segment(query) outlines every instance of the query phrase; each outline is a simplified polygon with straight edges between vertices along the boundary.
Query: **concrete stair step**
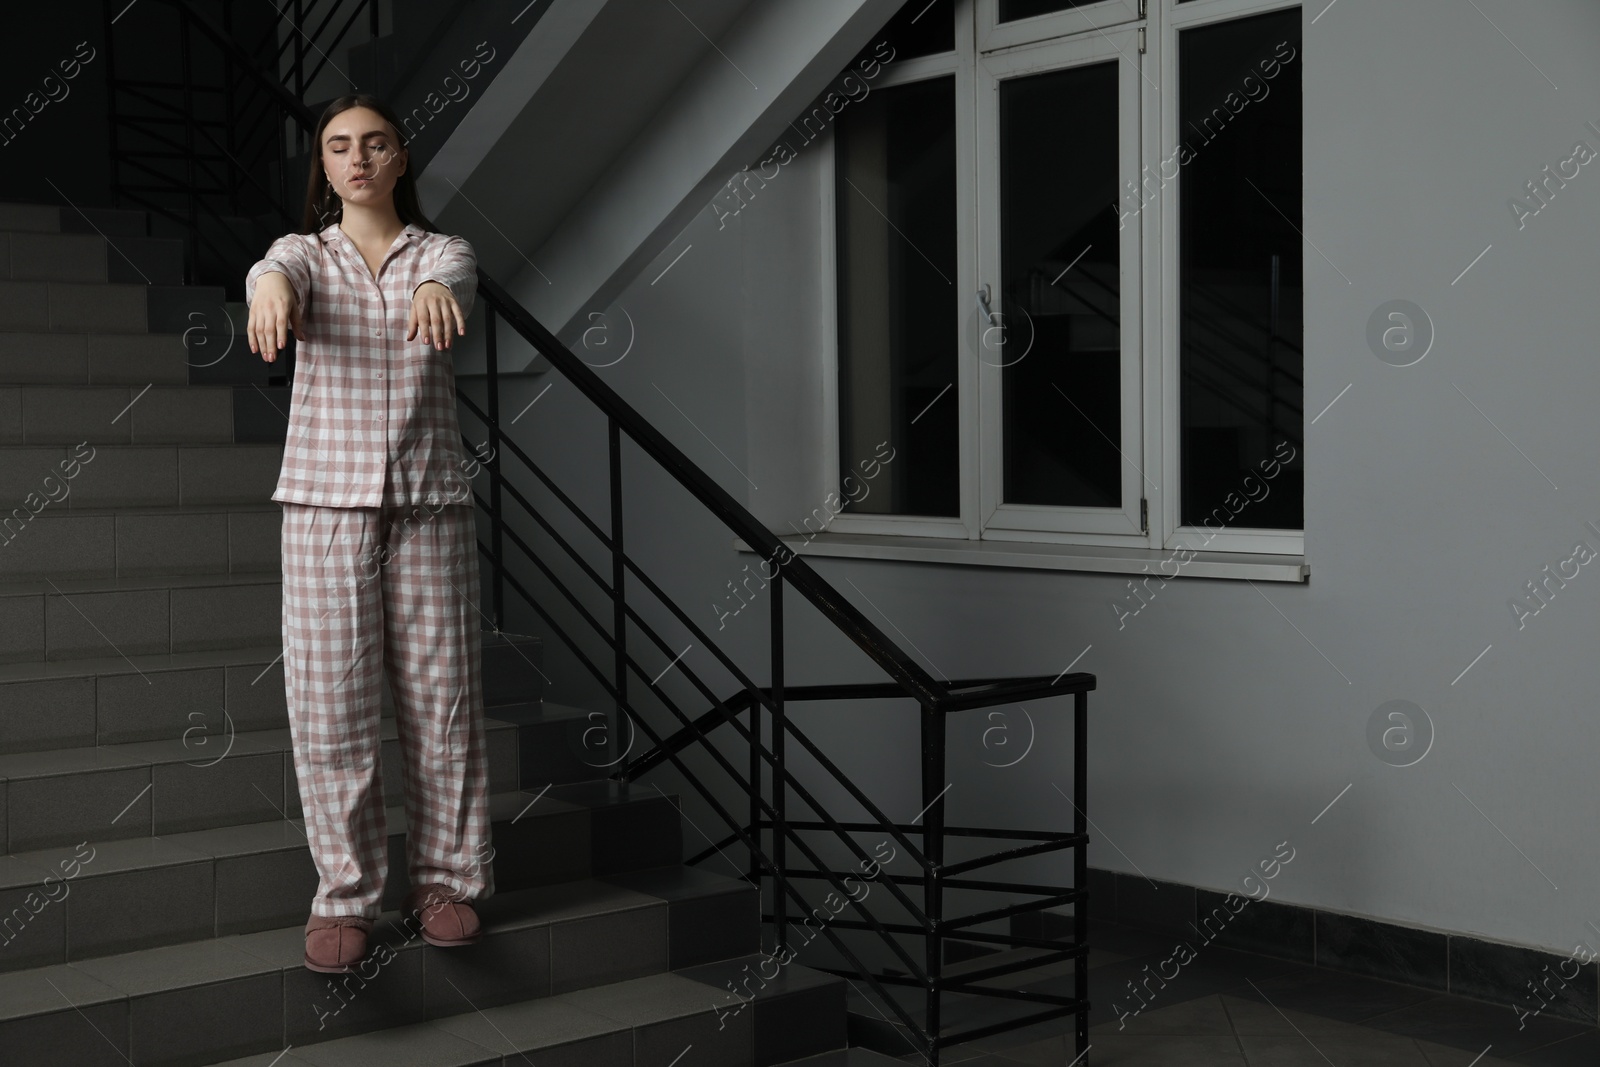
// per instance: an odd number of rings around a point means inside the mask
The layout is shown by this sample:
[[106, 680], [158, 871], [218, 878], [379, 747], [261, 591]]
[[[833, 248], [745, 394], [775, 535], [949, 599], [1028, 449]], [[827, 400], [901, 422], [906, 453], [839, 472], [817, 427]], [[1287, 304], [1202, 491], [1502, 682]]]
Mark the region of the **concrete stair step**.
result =
[[609, 747], [616, 712], [581, 708], [545, 701], [523, 704], [509, 704], [491, 709], [491, 713], [503, 721], [514, 723], [520, 727], [518, 763], [522, 770], [522, 784], [526, 787], [545, 781], [568, 782], [608, 776], [617, 764], [626, 744], [627, 733], [623, 734], [623, 746], [614, 750]]
[[71, 578], [18, 578], [0, 581], [0, 661], [11, 662], [172, 653], [268, 644], [282, 639], [281, 570], [227, 574], [153, 575]]
[[80, 233], [93, 232], [102, 233], [114, 238], [125, 236], [144, 236], [151, 232], [150, 213], [144, 209], [79, 206], [59, 208], [59, 231], [66, 233]]
[[281, 571], [282, 506], [274, 502], [103, 507], [70, 507], [70, 495], [62, 506], [34, 501], [19, 502], [10, 513], [0, 513], [0, 583], [8, 579], [58, 578], [143, 577], [176, 574], [219, 574]]
[[[217, 347], [226, 347], [226, 336], [218, 329], [215, 342], [208, 331], [203, 345], [198, 336], [177, 332], [119, 333], [89, 331], [57, 332], [0, 329], [0, 382], [11, 384], [95, 385], [188, 385], [193, 372], [218, 362]], [[195, 340], [193, 353], [185, 341]]]
[[[285, 1055], [283, 1062], [358, 1064], [478, 1062], [421, 1057], [473, 1044], [494, 1064], [503, 1053], [481, 1042], [499, 1037], [528, 1051], [585, 1041], [585, 1051], [664, 1046], [691, 1032], [665, 1056], [640, 1063], [665, 1064], [690, 1041], [729, 1040], [748, 1055], [716, 1062], [776, 1063], [755, 1053], [810, 1041], [809, 1052], [843, 1044], [843, 982], [793, 965], [744, 1009], [725, 984], [760, 960], [754, 955], [759, 919], [755, 889], [742, 881], [662, 864], [639, 890], [626, 878], [579, 878], [522, 889], [500, 889], [478, 906], [486, 934], [479, 944], [445, 951], [426, 946], [394, 909], [379, 918], [367, 967], [345, 977], [317, 974], [303, 967], [303, 916], [253, 933], [229, 934], [0, 974], [0, 1042], [23, 1063], [166, 1065], [212, 1063], [229, 1057]], [[830, 997], [839, 1005], [836, 1031], [828, 1034], [800, 1015]], [[94, 860], [54, 907], [70, 909]], [[614, 1059], [545, 1060], [537, 1062], [608, 1063]]]
[[59, 660], [34, 659], [0, 664], [0, 754], [179, 738], [197, 726], [210, 733], [221, 733], [230, 721], [237, 732], [285, 728], [287, 724], [280, 642], [187, 652], [119, 656], [108, 650], [109, 655]]
[[[280, 642], [187, 652], [55, 660], [31, 660], [0, 664], [0, 755], [140, 742], [203, 737], [288, 729]], [[521, 749], [536, 756], [523, 763], [525, 784], [564, 783], [598, 776], [592, 767], [554, 751], [559, 745], [581, 755], [583, 739], [569, 724], [589, 713], [540, 704], [543, 694], [542, 647], [537, 637], [482, 633], [482, 678], [486, 710], [517, 726], [524, 738]], [[385, 683], [381, 705], [385, 716], [394, 716], [393, 690]], [[595, 720], [584, 718], [585, 729]]]
[[171, 331], [156, 329], [144, 333], [48, 332], [33, 330], [0, 330], [0, 383], [12, 385], [127, 385], [132, 386], [235, 385], [236, 427], [244, 427], [249, 420], [287, 424], [288, 399], [283, 360], [269, 364], [250, 351], [244, 336], [247, 314], [244, 304], [231, 302], [213, 306], [188, 309]]
[[139, 283], [0, 280], [0, 329], [58, 332], [144, 333], [151, 329], [148, 285]]
[[4, 253], [5, 277], [14, 280], [183, 284], [185, 244], [181, 239], [140, 234], [105, 234], [92, 229], [85, 233], [73, 233], [0, 230], [0, 253]]
[[230, 304], [222, 287], [151, 282], [94, 282], [0, 279], [0, 331], [25, 334], [66, 335], [177, 335], [193, 354], [188, 361], [196, 365], [212, 365], [232, 351], [243, 361], [260, 361], [250, 353], [242, 336], [245, 324], [236, 303]]
[[[840, 1046], [818, 1055], [815, 1050], [844, 1044], [831, 1012], [843, 980], [792, 963], [779, 980], [743, 1006], [729, 991], [712, 984], [723, 972], [760, 965], [761, 957], [753, 955], [727, 961], [717, 968], [689, 968], [542, 998], [495, 1006], [475, 1012], [468, 1008], [442, 1018], [308, 1045], [290, 1046], [277, 1063], [366, 1067], [403, 1063], [420, 1067], [471, 1067], [537, 1063], [542, 1067], [659, 1067], [679, 1062], [716, 1064], [720, 1067], [769, 1067], [780, 1064], [810, 1067], [875, 1067], [902, 1062], [882, 1057], [868, 1059]], [[263, 1067], [274, 1062], [271, 1053], [227, 1061], [226, 1067]], [[791, 1059], [784, 1054], [797, 1049], [813, 1054]]]
[[0, 445], [70, 445], [87, 440], [97, 447], [111, 444], [234, 443], [234, 388], [224, 385], [28, 385], [0, 386]]
[[[227, 935], [303, 925], [318, 882], [302, 819], [279, 820], [127, 839], [91, 835], [69, 846], [21, 851], [0, 858], [0, 971], [22, 970]], [[682, 862], [682, 833], [676, 800], [653, 789], [626, 789], [610, 783], [582, 783], [533, 791], [504, 791], [491, 795], [492, 850], [484, 859], [492, 865], [498, 893], [590, 878], [611, 878]], [[396, 908], [410, 887], [405, 855], [406, 815], [402, 804], [386, 807], [389, 848], [383, 907]]]
[[[285, 702], [281, 655], [273, 645], [164, 656], [0, 665], [0, 848], [14, 850], [70, 843], [88, 835], [128, 837], [292, 816], [301, 811]], [[584, 758], [582, 731], [594, 722], [575, 709], [542, 706], [541, 647], [535, 637], [482, 634], [482, 679], [492, 788], [506, 791], [602, 779], [609, 771]], [[387, 680], [382, 688], [379, 727], [384, 794], [394, 799], [404, 795], [395, 698]]]
[[108, 444], [92, 438], [85, 443], [55, 446], [0, 445], [0, 499], [19, 503], [64, 498], [65, 506], [94, 506], [250, 503], [269, 502], [277, 485], [284, 449], [282, 443], [183, 444]]
[[[0, 755], [0, 783], [4, 788], [4, 803], [0, 807], [5, 845], [10, 852], [61, 846], [86, 839], [125, 839], [252, 823], [302, 814], [289, 729], [229, 732], [219, 715], [195, 721], [180, 735], [151, 741]], [[485, 715], [493, 790], [518, 790], [518, 726]], [[384, 796], [397, 799], [405, 796], [396, 719], [379, 720]]]

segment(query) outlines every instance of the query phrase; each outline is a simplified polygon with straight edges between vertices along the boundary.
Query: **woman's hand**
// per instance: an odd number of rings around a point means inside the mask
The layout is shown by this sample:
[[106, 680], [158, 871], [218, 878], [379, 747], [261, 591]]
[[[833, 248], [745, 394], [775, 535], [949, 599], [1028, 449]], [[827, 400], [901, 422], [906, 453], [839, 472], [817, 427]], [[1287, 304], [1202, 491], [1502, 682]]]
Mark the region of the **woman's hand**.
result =
[[425, 281], [415, 289], [408, 325], [407, 341], [413, 340], [421, 329], [424, 342], [438, 348], [448, 349], [451, 345], [451, 326], [459, 334], [464, 334], [465, 322], [458, 303], [447, 285], [436, 281]]
[[257, 282], [253, 301], [250, 305], [247, 326], [247, 339], [252, 352], [259, 352], [267, 363], [274, 362], [278, 351], [287, 344], [287, 334], [290, 329], [298, 340], [305, 341], [300, 308], [289, 278], [281, 271], [269, 271], [262, 274]]

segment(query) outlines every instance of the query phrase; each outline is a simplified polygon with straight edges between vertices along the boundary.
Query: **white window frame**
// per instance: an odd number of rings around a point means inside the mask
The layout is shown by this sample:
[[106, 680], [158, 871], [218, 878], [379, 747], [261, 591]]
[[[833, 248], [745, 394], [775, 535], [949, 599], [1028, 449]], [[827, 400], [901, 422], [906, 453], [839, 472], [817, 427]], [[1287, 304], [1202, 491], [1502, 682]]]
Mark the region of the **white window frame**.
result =
[[[980, 484], [983, 539], [1147, 546], [1150, 538], [1141, 527], [1141, 500], [1148, 495], [1138, 456], [1143, 425], [1142, 364], [1142, 258], [1137, 221], [1118, 230], [1120, 277], [1120, 440], [1116, 441], [1121, 508], [1028, 505], [1000, 502], [1004, 476], [1002, 366], [1027, 357], [980, 343], [982, 312], [976, 307], [976, 289], [962, 318], [974, 324], [964, 332], [979, 373], [982, 474]], [[991, 307], [1007, 329], [1006, 349], [1027, 342], [1024, 322], [1011, 315], [1000, 292], [999, 87], [1006, 79], [1094, 64], [1116, 62], [1118, 102], [1118, 189], [1138, 180], [1140, 169], [1140, 72], [1121, 58], [1138, 50], [1136, 29], [1127, 27], [1068, 38], [1056, 38], [981, 56], [978, 63], [978, 144], [976, 202], [978, 206], [980, 281], [991, 290]], [[1062, 399], [1061, 423], [1079, 418]]]
[[[1177, 232], [1179, 181], [1166, 182], [1138, 214], [1138, 269], [1123, 284], [1124, 329], [1141, 333], [1134, 377], [1143, 385], [1132, 398], [1143, 446], [1128, 457], [1135, 493], [1124, 492], [1125, 509], [1038, 508], [1004, 504], [996, 525], [990, 504], [999, 491], [998, 424], [984, 406], [998, 404], [999, 369], [981, 364], [975, 349], [976, 292], [983, 280], [996, 292], [998, 278], [985, 278], [977, 217], [998, 217], [992, 206], [977, 199], [983, 171], [996, 172], [997, 158], [981, 159], [978, 86], [985, 64], [995, 65], [1010, 51], [1047, 57], [1072, 53], [1093, 56], [1097, 46], [1120, 56], [1123, 78], [1137, 81], [1137, 176], [1144, 162], [1165, 160], [1178, 145], [1177, 35], [1186, 28], [1304, 6], [1301, 0], [1153, 0], [1145, 17], [1125, 17], [1141, 0], [1117, 0], [1001, 25], [996, 23], [997, 0], [956, 0], [956, 51], [889, 64], [875, 87], [884, 88], [942, 75], [956, 77], [957, 284], [962, 338], [958, 358], [960, 517], [839, 513], [827, 527], [832, 533], [1118, 547], [1153, 550], [1204, 547], [1204, 551], [1275, 556], [1304, 556], [1304, 531], [1179, 526], [1179, 414], [1178, 246], [1162, 235]], [[823, 349], [823, 483], [845, 499], [840, 486], [835, 160], [832, 128], [817, 145], [821, 166], [821, 305]], [[1139, 508], [1141, 496], [1148, 501], [1148, 532], [1097, 531], [1073, 522], [1073, 511], [1093, 510], [1125, 524], [1124, 510]], [[1025, 511], [1055, 513], [1041, 521], [1007, 519]], [[1051, 38], [1021, 44], [1021, 35], [1042, 32]], [[1157, 71], [1164, 93], [1149, 87], [1148, 77]], [[1069, 65], [1048, 60], [1039, 70]], [[1147, 51], [1142, 56], [1133, 45], [1142, 38]], [[1125, 377], [1124, 408], [1130, 399]]]
[[[976, 224], [970, 212], [958, 210], [965, 197], [970, 198], [975, 156], [972, 107], [963, 105], [973, 99], [975, 70], [971, 17], [957, 19], [956, 52], [890, 63], [877, 80], [874, 91], [944, 76], [954, 75], [957, 188], [957, 264], [955, 282], [958, 309], [972, 306], [975, 302], [962, 296], [976, 293]], [[837, 532], [973, 539], [980, 537], [976, 467], [979, 452], [976, 360], [968, 358], [964, 345], [958, 352], [954, 397], [940, 397], [934, 403], [958, 403], [958, 470], [960, 514], [952, 517], [842, 513], [834, 517], [827, 529]], [[843, 500], [849, 499], [841, 485], [837, 284], [837, 194], [835, 131], [831, 125], [818, 145], [823, 177], [821, 183], [821, 302], [823, 350], [824, 482]], [[973, 0], [956, 0], [958, 13]], [[961, 310], [959, 319], [963, 324], [971, 317]]]
[[[1172, 233], [1173, 239], [1163, 242], [1155, 234], [1147, 249], [1160, 259], [1160, 312], [1166, 328], [1159, 333], [1160, 342], [1161, 418], [1154, 421], [1167, 431], [1164, 441], [1151, 442], [1146, 454], [1162, 457], [1163, 484], [1179, 485], [1180, 468], [1179, 285], [1179, 189], [1180, 180], [1164, 184], [1159, 194], [1160, 214], [1155, 229]], [[1184, 3], [1162, 0], [1164, 23], [1151, 37], [1159, 37], [1159, 47], [1153, 48], [1160, 71], [1160, 85], [1174, 87], [1174, 91], [1158, 94], [1160, 146], [1154, 160], [1166, 159], [1181, 141], [1178, 128], [1178, 35], [1185, 29], [1303, 6], [1300, 0], [1190, 0]], [[1304, 530], [1276, 530], [1248, 527], [1212, 529], [1179, 525], [1180, 495], [1176, 490], [1151, 501], [1151, 526], [1157, 527], [1156, 514], [1160, 511], [1160, 529], [1166, 532], [1161, 548], [1205, 543], [1207, 550], [1278, 555], [1304, 555]], [[1305, 243], [1301, 241], [1302, 278], [1311, 279]]]
[[978, 47], [981, 53], [1050, 38], [1082, 34], [1091, 34], [1137, 21], [1144, 17], [1145, 0], [1108, 0], [1079, 7], [1004, 23], [999, 22], [999, 0], [978, 0]]

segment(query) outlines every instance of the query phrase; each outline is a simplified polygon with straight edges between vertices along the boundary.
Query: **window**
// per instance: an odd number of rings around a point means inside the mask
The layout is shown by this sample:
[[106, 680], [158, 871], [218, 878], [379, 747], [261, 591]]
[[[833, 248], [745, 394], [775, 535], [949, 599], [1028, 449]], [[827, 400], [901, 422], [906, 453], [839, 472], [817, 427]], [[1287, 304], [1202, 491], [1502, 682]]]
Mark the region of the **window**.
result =
[[862, 458], [873, 455], [877, 442], [892, 441], [894, 460], [878, 474], [869, 493], [858, 490], [844, 497], [856, 511], [957, 517], [960, 513], [958, 430], [955, 404], [938, 402], [954, 381], [958, 359], [958, 302], [954, 279], [957, 255], [952, 219], [957, 208], [955, 181], [954, 78], [944, 75], [873, 93], [859, 103], [850, 123], [836, 132], [838, 364], [840, 426], [841, 484]]
[[[1295, 555], [1303, 554], [1303, 426], [1300, 9], [1277, 0], [1147, 0], [1111, 0], [910, 0], [880, 36], [897, 50], [865, 97], [841, 114], [833, 130], [828, 255], [835, 453], [827, 457], [846, 503], [833, 531], [1164, 549], [1178, 545]], [[850, 493], [850, 476], [866, 461], [875, 471], [870, 493]]]

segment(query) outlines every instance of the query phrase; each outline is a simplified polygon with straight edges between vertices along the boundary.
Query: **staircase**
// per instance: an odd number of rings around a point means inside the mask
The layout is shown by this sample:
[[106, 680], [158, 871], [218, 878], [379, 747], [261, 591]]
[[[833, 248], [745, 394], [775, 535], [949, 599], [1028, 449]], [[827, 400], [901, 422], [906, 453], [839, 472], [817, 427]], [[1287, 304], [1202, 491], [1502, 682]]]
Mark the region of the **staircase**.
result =
[[[283, 693], [278, 505], [272, 502], [288, 402], [242, 339], [243, 310], [214, 291], [182, 286], [181, 242], [151, 236], [143, 213], [0, 204], [0, 791], [0, 1061], [42, 1067], [343, 1064], [469, 1065], [758, 1067], [794, 1061], [833, 1066], [898, 1062], [845, 1044], [846, 981], [793, 963], [781, 968], [759, 953], [760, 900], [748, 881], [687, 867], [677, 799], [651, 787], [610, 783], [582, 757], [586, 712], [543, 702], [537, 639], [484, 632], [483, 672], [491, 766], [495, 895], [482, 903], [483, 942], [449, 951], [423, 945], [393, 910], [406, 891], [403, 800], [391, 694], [384, 691], [383, 776], [390, 839], [389, 877], [368, 963], [351, 976], [318, 975], [302, 967], [303, 929], [317, 882], [300, 813]], [[184, 343], [199, 314], [216, 349]]]

